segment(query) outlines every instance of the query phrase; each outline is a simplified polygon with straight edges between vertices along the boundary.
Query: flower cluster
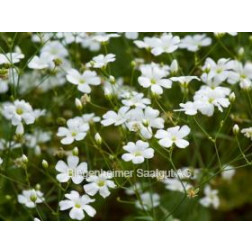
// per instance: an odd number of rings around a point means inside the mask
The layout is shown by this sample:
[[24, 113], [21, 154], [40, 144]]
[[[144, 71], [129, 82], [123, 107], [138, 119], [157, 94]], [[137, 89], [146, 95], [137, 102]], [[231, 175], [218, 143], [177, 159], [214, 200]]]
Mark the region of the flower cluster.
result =
[[[252, 113], [252, 68], [250, 48], [251, 38], [248, 34], [226, 33], [196, 33], [192, 34], [170, 33], [149, 33], [127, 32], [123, 33], [87, 32], [73, 33], [58, 32], [54, 33], [30, 33], [23, 37], [34, 46], [28, 49], [14, 37], [9, 37], [10, 45], [0, 55], [0, 175], [2, 190], [0, 204], [13, 205], [13, 215], [19, 211], [26, 217], [17, 214], [17, 219], [54, 220], [80, 220], [92, 218], [96, 220], [119, 219], [161, 220], [196, 219], [208, 218], [211, 207], [220, 214], [251, 200], [244, 197], [241, 201], [229, 204], [229, 195], [222, 193], [232, 187], [229, 194], [239, 195], [240, 184], [248, 182], [250, 173], [246, 168], [251, 167]], [[3, 208], [0, 215], [9, 218], [10, 213]], [[21, 209], [16, 201], [28, 209]], [[140, 170], [152, 175], [141, 175]], [[171, 172], [169, 176], [161, 171]]]

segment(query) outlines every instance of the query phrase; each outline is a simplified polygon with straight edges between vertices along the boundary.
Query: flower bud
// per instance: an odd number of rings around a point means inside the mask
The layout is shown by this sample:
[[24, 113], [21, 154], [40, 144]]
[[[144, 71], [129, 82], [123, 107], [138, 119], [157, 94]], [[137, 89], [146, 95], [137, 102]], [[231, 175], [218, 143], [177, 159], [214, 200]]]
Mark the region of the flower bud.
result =
[[35, 189], [36, 190], [41, 190], [41, 185], [40, 184], [36, 184]]
[[82, 110], [83, 106], [81, 100], [77, 98], [75, 98], [75, 105], [78, 110]]
[[102, 143], [102, 139], [99, 133], [96, 133], [95, 135], [95, 139], [96, 143], [100, 145]]
[[50, 166], [49, 165], [48, 162], [44, 159], [42, 161], [42, 167], [46, 169]]
[[233, 127], [233, 131], [234, 135], [240, 134], [239, 133], [240, 129], [238, 125], [236, 123]]
[[2, 157], [1, 159], [0, 157], [0, 165], [2, 165], [3, 161]]
[[28, 163], [28, 159], [26, 155], [23, 154], [21, 158], [22, 162], [25, 164], [27, 164]]
[[233, 103], [235, 101], [236, 97], [234, 92], [232, 92], [229, 96], [229, 101]]
[[136, 62], [135, 61], [131, 61], [131, 66], [134, 68], [136, 66]]
[[115, 84], [116, 83], [115, 78], [114, 76], [110, 75], [109, 78], [109, 80], [111, 84]]
[[176, 59], [174, 59], [171, 64], [170, 66], [170, 70], [172, 74], [176, 74], [178, 71], [178, 63]]
[[91, 99], [89, 95], [85, 94], [81, 97], [81, 101], [83, 105], [85, 105], [91, 101]]
[[241, 57], [244, 55], [244, 48], [242, 47], [240, 48], [239, 48], [238, 52], [238, 56]]
[[78, 156], [79, 155], [79, 151], [78, 147], [74, 147], [73, 151], [72, 149], [72, 153], [74, 156]]
[[24, 128], [22, 123], [21, 123], [17, 125], [16, 132], [15, 130], [16, 135], [21, 136], [24, 134]]

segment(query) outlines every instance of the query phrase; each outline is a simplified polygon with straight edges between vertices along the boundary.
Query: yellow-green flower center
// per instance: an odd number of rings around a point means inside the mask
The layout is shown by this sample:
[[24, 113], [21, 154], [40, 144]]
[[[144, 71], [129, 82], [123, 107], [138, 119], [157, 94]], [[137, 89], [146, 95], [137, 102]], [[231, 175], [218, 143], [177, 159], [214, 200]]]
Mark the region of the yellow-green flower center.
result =
[[105, 181], [101, 180], [99, 181], [97, 182], [99, 183], [97, 183], [99, 187], [103, 187], [105, 185]]
[[17, 114], [19, 115], [23, 114], [23, 109], [21, 108], [17, 108], [16, 111]]

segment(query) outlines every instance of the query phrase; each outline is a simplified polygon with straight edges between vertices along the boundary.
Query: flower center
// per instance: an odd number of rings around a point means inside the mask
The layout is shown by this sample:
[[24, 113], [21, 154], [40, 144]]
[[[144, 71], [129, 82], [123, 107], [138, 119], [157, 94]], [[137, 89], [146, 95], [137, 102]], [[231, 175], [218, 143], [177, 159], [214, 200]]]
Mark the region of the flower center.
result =
[[72, 135], [74, 137], [78, 134], [76, 132], [72, 132], [71, 136]]
[[174, 142], [178, 139], [176, 138], [178, 137], [174, 136], [170, 139]]
[[105, 181], [101, 180], [99, 181], [97, 182], [99, 183], [97, 183], [99, 187], [103, 187], [105, 185]]
[[139, 151], [137, 151], [133, 154], [137, 157], [138, 156], [142, 156], [142, 153]]
[[209, 98], [208, 101], [209, 103], [213, 103], [214, 99], [215, 98]]
[[75, 206], [75, 208], [81, 208], [81, 205], [78, 203], [76, 203]]
[[18, 108], [17, 107], [16, 112], [18, 115], [22, 115], [23, 113], [23, 109], [22, 108]]
[[156, 84], [156, 80], [155, 79], [151, 79], [151, 84]]
[[73, 176], [73, 169], [68, 169], [68, 176], [71, 177]]
[[85, 80], [84, 79], [80, 79], [79, 82], [80, 84], [84, 84], [85, 82]]

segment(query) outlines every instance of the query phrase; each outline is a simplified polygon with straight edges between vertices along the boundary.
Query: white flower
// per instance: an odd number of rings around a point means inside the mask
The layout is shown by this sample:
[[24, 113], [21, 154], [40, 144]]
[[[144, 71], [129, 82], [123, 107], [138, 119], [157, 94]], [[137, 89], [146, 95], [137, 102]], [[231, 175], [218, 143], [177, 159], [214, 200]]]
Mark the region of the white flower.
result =
[[103, 126], [108, 126], [113, 125], [118, 126], [124, 124], [127, 120], [128, 116], [128, 112], [129, 108], [127, 107], [121, 107], [118, 112], [113, 111], [109, 111], [105, 114], [103, 116], [103, 121], [102, 119], [101, 123]]
[[139, 140], [135, 143], [131, 142], [127, 143], [127, 145], [123, 146], [123, 149], [129, 153], [122, 154], [122, 159], [127, 162], [132, 161], [133, 164], [139, 164], [143, 163], [145, 158], [148, 159], [150, 159], [154, 157], [154, 149], [150, 148], [149, 147], [149, 143]]
[[98, 68], [102, 68], [106, 66], [107, 66], [108, 63], [113, 62], [116, 60], [114, 54], [109, 54], [105, 55], [101, 54], [93, 58], [91, 62], [86, 65], [89, 67]]
[[183, 182], [176, 178], [167, 178], [162, 182], [166, 185], [166, 189], [173, 191], [185, 192], [183, 191], [186, 190], [186, 192], [189, 188], [193, 187], [191, 185], [186, 182]]
[[223, 112], [223, 108], [227, 108], [230, 104], [228, 97], [231, 92], [232, 91], [228, 88], [221, 87], [211, 88], [207, 86], [201, 86], [200, 90], [197, 91], [194, 96], [194, 101], [196, 102], [197, 101], [198, 110], [203, 114], [208, 116], [212, 116], [214, 112], [214, 108], [215, 106], [220, 110], [218, 111]]
[[186, 125], [181, 127], [179, 126], [173, 127], [166, 130], [158, 130], [155, 136], [157, 139], [161, 139], [158, 141], [160, 145], [164, 147], [169, 148], [174, 144], [179, 148], [186, 148], [189, 144], [189, 142], [183, 139], [184, 137], [188, 136], [190, 132], [190, 128]]
[[181, 44], [178, 46], [181, 48], [187, 49], [189, 51], [195, 52], [199, 50], [202, 47], [208, 46], [211, 44], [212, 40], [204, 34], [195, 34], [197, 35], [189, 36], [191, 35], [186, 36], [182, 39], [181, 40]]
[[129, 115], [129, 122], [127, 123], [127, 127], [132, 131], [136, 131], [136, 129], [140, 129], [141, 134], [144, 138], [148, 139], [152, 137], [152, 128], [162, 129], [164, 126], [164, 119], [160, 117], [158, 117], [160, 113], [158, 110], [153, 109], [150, 107], [146, 107], [144, 110], [140, 109], [135, 109], [130, 111], [128, 115]]
[[7, 53], [5, 54], [0, 54], [0, 65], [3, 64], [12, 64], [19, 63], [22, 58], [23, 60], [24, 56], [22, 53]]
[[235, 172], [236, 172], [234, 167], [229, 165], [226, 165], [224, 168], [224, 170], [221, 174], [222, 178], [226, 180], [231, 180], [232, 178], [235, 174]]
[[0, 157], [0, 165], [2, 165], [3, 161], [2, 157], [1, 159]]
[[173, 111], [182, 111], [186, 113], [184, 114], [191, 115], [196, 115], [197, 113], [198, 107], [198, 103], [196, 102], [190, 102], [190, 101], [186, 103], [181, 103], [179, 104], [181, 108], [182, 109], [177, 109]]
[[220, 202], [219, 198], [217, 194], [218, 194], [218, 191], [216, 190], [212, 190], [210, 186], [207, 185], [204, 189], [205, 197], [199, 200], [200, 204], [204, 206], [205, 207], [210, 207], [212, 205], [216, 210], [219, 206]]
[[84, 123], [88, 123], [91, 124], [95, 122], [99, 122], [101, 118], [98, 116], [97, 117], [94, 113], [91, 113], [87, 114], [83, 114], [82, 117]]
[[243, 66], [241, 62], [237, 61], [231, 61], [231, 69], [234, 71], [230, 72], [227, 82], [231, 84], [235, 84], [235, 83], [239, 82], [240, 87], [243, 89], [247, 89], [252, 88], [252, 63], [248, 62]]
[[116, 187], [115, 183], [111, 180], [112, 178], [112, 174], [109, 172], [103, 172], [98, 175], [98, 176], [93, 175], [89, 176], [86, 180], [90, 183], [83, 186], [83, 187], [85, 191], [88, 195], [93, 196], [99, 192], [100, 195], [104, 198], [108, 197], [110, 194], [109, 188], [114, 188]]
[[248, 127], [250, 128], [245, 128], [241, 130], [241, 134], [242, 132], [245, 136], [246, 137], [251, 139], [252, 141], [252, 127]]
[[57, 180], [62, 183], [69, 181], [70, 179], [76, 184], [80, 184], [84, 179], [84, 175], [88, 170], [86, 161], [79, 164], [79, 158], [76, 156], [68, 156], [67, 159], [67, 165], [64, 161], [60, 160], [57, 163], [55, 169], [61, 173], [57, 175]]
[[89, 125], [87, 123], [83, 123], [83, 122], [82, 118], [78, 117], [77, 118], [69, 119], [67, 122], [67, 127], [59, 127], [58, 131], [57, 136], [62, 137], [64, 137], [61, 141], [62, 144], [66, 145], [70, 144], [74, 142], [74, 140], [79, 141], [84, 139], [89, 129]]
[[9, 120], [11, 120], [13, 126], [14, 125], [15, 126], [20, 125], [20, 123], [25, 122], [25, 124], [33, 124], [35, 120], [36, 119], [35, 114], [30, 104], [26, 102], [23, 100], [15, 100], [14, 103], [10, 103], [4, 104], [3, 109], [3, 115]]
[[[222, 58], [217, 61], [217, 63], [212, 59], [211, 58], [207, 58], [203, 67], [202, 68], [203, 71], [206, 71], [206, 73], [203, 73], [202, 77], [201, 75], [202, 80], [209, 80], [213, 79], [214, 82], [220, 83], [226, 80], [228, 77], [230, 73], [231, 66], [230, 61], [229, 59]], [[207, 77], [204, 75], [208, 75], [208, 77]]]
[[149, 210], [156, 207], [160, 205], [160, 196], [156, 193], [150, 194], [152, 193], [147, 192], [140, 195], [141, 201], [136, 201], [136, 207], [140, 209]]
[[85, 215], [85, 211], [90, 217], [94, 217], [95, 213], [96, 215], [96, 210], [92, 207], [89, 204], [95, 201], [96, 200], [92, 199], [87, 195], [80, 196], [78, 192], [76, 191], [71, 191], [70, 194], [66, 194], [65, 197], [68, 199], [59, 202], [60, 210], [63, 211], [71, 208], [69, 215], [71, 219], [77, 220], [81, 220], [84, 219]]
[[139, 40], [135, 40], [134, 43], [138, 48], [143, 48], [147, 49], [151, 48], [154, 44], [154, 38], [148, 37], [144, 37], [143, 41]]
[[180, 42], [180, 38], [177, 36], [172, 36], [172, 35], [170, 32], [169, 34], [165, 33], [159, 38], [153, 38], [152, 43], [152, 48], [151, 52], [156, 56], [160, 55], [163, 53], [171, 53], [177, 50]]
[[21, 192], [23, 193], [18, 195], [18, 201], [20, 204], [24, 204], [26, 207], [31, 208], [35, 208], [36, 206], [36, 204], [42, 203], [44, 201], [43, 194], [43, 193], [38, 190], [30, 189], [32, 190], [24, 190]]
[[137, 183], [125, 189], [125, 193], [128, 195], [134, 195], [137, 193], [135, 192], [142, 193], [142, 187], [141, 183], [137, 182]]
[[47, 62], [49, 62], [48, 60], [48, 56], [44, 54], [43, 53], [40, 57], [36, 56], [34, 56], [30, 62], [29, 61], [28, 67], [32, 69], [36, 69], [40, 70], [42, 69], [49, 68], [50, 64]]
[[69, 70], [67, 75], [66, 77], [69, 82], [73, 84], [78, 86], [78, 90], [84, 93], [90, 93], [91, 91], [90, 85], [99, 85], [101, 82], [100, 78], [97, 76], [96, 72], [88, 70], [87, 70], [83, 72], [85, 73], [81, 74], [77, 71], [78, 70], [73, 69]]
[[127, 39], [131, 39], [132, 40], [137, 39], [137, 38], [139, 34], [138, 32], [125, 32], [125, 36]]
[[44, 46], [41, 51], [41, 55], [44, 54], [43, 58], [44, 57], [46, 57], [46, 56], [51, 59], [55, 59], [59, 58], [62, 59], [68, 56], [68, 50], [58, 41], [48, 41]]
[[110, 40], [110, 38], [115, 38], [120, 37], [120, 35], [115, 33], [111, 33], [109, 34], [101, 34], [93, 37], [93, 39], [97, 41], [102, 43], [106, 42]]
[[173, 77], [169, 79], [174, 82], [178, 82], [180, 83], [182, 87], [188, 87], [189, 83], [193, 80], [195, 79], [196, 80], [200, 81], [200, 79], [196, 76], [182, 76], [178, 77]]
[[142, 93], [133, 92], [132, 95], [131, 95], [125, 99], [122, 100], [122, 103], [126, 106], [132, 108], [145, 108], [147, 104], [148, 105], [152, 103], [151, 102], [150, 99], [146, 98], [144, 98], [144, 94]]
[[150, 65], [144, 65], [140, 67], [140, 70], [142, 74], [138, 79], [139, 84], [143, 87], [146, 88], [151, 87], [152, 94], [153, 93], [158, 94], [162, 94], [163, 92], [163, 88], [161, 87], [167, 88], [171, 88], [172, 84], [170, 80], [164, 78], [166, 75], [167, 77], [167, 72], [155, 65], [156, 66]]
[[9, 89], [8, 82], [5, 80], [0, 79], [0, 94], [6, 93]]

